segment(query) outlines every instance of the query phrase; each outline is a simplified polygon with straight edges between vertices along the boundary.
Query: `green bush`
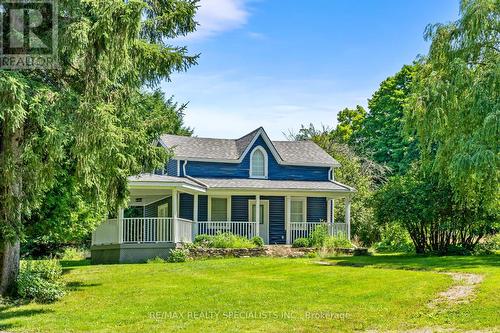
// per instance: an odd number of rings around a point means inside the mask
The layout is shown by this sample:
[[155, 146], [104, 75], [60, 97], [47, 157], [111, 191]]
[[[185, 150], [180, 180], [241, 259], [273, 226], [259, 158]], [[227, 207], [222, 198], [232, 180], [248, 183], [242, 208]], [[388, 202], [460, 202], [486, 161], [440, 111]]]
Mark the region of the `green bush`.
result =
[[53, 302], [65, 295], [65, 286], [61, 279], [62, 273], [62, 268], [57, 260], [28, 260], [26, 261], [21, 261], [20, 269], [17, 281], [17, 291], [19, 296], [24, 299], [31, 300], [41, 303], [48, 303]]
[[60, 256], [61, 261], [62, 260], [82, 260], [86, 259], [87, 255], [85, 248], [67, 247]]
[[396, 224], [386, 226], [381, 233], [381, 241], [375, 244], [374, 247], [377, 252], [414, 252], [415, 248], [407, 230], [401, 226]]
[[244, 237], [228, 232], [224, 233], [219, 233], [213, 236], [209, 235], [198, 235], [195, 239], [195, 244], [199, 245], [203, 247], [212, 248], [254, 248], [258, 246], [253, 240], [249, 240], [245, 237]]
[[323, 225], [319, 225], [310, 233], [309, 238], [309, 244], [311, 247], [315, 247], [320, 248], [324, 246], [325, 241], [328, 237], [328, 229], [327, 225], [321, 224]]
[[205, 234], [199, 234], [195, 236], [194, 243], [202, 245], [210, 242], [213, 236], [212, 236]]
[[307, 238], [298, 238], [294, 240], [292, 244], [292, 247], [295, 248], [309, 247], [309, 239]]
[[264, 246], [264, 242], [263, 238], [259, 236], [256, 236], [252, 238], [251, 241], [254, 245], [258, 247], [262, 247]]
[[165, 260], [162, 258], [158, 256], [154, 257], [156, 258], [148, 259], [147, 262], [148, 264], [161, 263], [165, 263]]
[[167, 260], [168, 262], [173, 263], [185, 262], [187, 259], [187, 253], [188, 251], [184, 249], [173, 249], [171, 250], [170, 251], [169, 256]]
[[346, 237], [338, 236], [330, 236], [325, 239], [323, 247], [327, 250], [333, 250], [337, 248], [351, 248], [353, 247], [351, 243]]

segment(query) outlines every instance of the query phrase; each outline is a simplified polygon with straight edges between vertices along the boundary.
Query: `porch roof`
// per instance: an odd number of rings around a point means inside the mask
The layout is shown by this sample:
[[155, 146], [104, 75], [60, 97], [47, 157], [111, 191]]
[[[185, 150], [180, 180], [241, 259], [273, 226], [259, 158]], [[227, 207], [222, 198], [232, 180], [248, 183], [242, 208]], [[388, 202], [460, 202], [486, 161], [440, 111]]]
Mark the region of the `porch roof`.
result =
[[206, 188], [205, 186], [189, 178], [183, 177], [179, 177], [164, 175], [159, 175], [153, 174], [146, 173], [136, 176], [128, 177], [129, 184], [133, 187], [171, 187], [184, 188], [191, 189], [204, 192]]
[[285, 190], [308, 191], [335, 192], [339, 192], [346, 193], [355, 191], [355, 189], [343, 184], [333, 181], [305, 181], [283, 180], [252, 179], [238, 178], [227, 179], [217, 178], [198, 178], [197, 176], [196, 180], [205, 185], [210, 189], [251, 189], [274, 190]]

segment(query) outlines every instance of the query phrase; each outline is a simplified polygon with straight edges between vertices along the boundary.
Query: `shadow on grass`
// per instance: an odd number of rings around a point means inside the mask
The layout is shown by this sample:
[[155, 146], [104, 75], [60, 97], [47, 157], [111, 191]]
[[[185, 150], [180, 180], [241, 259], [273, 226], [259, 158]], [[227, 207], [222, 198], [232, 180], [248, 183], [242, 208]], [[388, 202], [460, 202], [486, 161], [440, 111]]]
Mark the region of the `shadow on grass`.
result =
[[67, 283], [66, 286], [70, 291], [76, 291], [91, 287], [96, 287], [102, 285], [99, 283], [91, 283], [87, 284], [79, 281], [74, 281]]
[[12, 324], [8, 324], [4, 323], [5, 320], [26, 317], [33, 318], [30, 320], [36, 320], [35, 317], [37, 315], [54, 312], [53, 310], [47, 309], [28, 309], [30, 310], [22, 309], [16, 309], [16, 306], [12, 305], [7, 305], [5, 306], [0, 306], [0, 330], [4, 330], [13, 328], [17, 325]]
[[387, 268], [392, 269], [423, 270], [441, 270], [445, 271], [454, 270], [480, 268], [500, 268], [500, 255], [476, 256], [429, 256], [407, 255], [379, 255], [381, 256], [335, 257], [327, 258], [333, 261], [332, 264], [340, 266], [363, 267]]
[[59, 262], [63, 269], [63, 274], [66, 274], [78, 267], [91, 265], [91, 263], [89, 259], [86, 259], [82, 260], [60, 260]]

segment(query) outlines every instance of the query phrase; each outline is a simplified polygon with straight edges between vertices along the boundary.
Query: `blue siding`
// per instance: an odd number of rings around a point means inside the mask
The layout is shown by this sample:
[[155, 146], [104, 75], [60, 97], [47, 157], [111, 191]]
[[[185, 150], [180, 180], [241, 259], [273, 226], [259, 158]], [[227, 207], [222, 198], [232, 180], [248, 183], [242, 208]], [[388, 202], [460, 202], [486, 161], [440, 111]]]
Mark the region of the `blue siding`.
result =
[[208, 221], [208, 197], [205, 195], [199, 195], [198, 198], [198, 220], [201, 221]]
[[165, 170], [167, 175], [173, 176], [177, 176], [177, 160], [173, 159], [170, 159], [167, 163]]
[[255, 196], [232, 196], [231, 205], [231, 219], [234, 221], [243, 222], [245, 221], [249, 221], [248, 210], [248, 201], [251, 200], [255, 199]]
[[171, 216], [171, 197], [168, 197], [155, 202], [145, 206], [144, 209], [144, 216], [147, 217], [158, 217], [158, 206], [168, 203], [168, 211], [169, 209], [168, 215]]
[[329, 167], [313, 167], [297, 166], [279, 165], [272, 154], [270, 150], [261, 136], [259, 136], [247, 155], [244, 158], [241, 163], [225, 163], [205, 162], [189, 161], [186, 166], [186, 170], [188, 175], [195, 177], [222, 178], [249, 178], [250, 160], [250, 153], [256, 146], [260, 145], [267, 151], [268, 157], [268, 178], [274, 180], [328, 180]]
[[307, 197], [307, 222], [319, 222], [321, 221], [326, 222], [327, 218], [327, 201], [325, 197]]
[[269, 196], [264, 196], [260, 198], [263, 200], [269, 200], [269, 244], [286, 244], [285, 219], [285, 197]]
[[182, 218], [193, 220], [193, 212], [194, 196], [190, 194], [184, 193], [180, 193], [179, 198], [179, 217]]
[[[286, 242], [285, 221], [285, 197], [269, 196], [261, 196], [261, 200], [269, 200], [269, 244], [283, 244]], [[232, 203], [231, 212], [233, 221], [249, 221], [248, 210], [248, 200], [255, 200], [255, 196], [232, 196]]]

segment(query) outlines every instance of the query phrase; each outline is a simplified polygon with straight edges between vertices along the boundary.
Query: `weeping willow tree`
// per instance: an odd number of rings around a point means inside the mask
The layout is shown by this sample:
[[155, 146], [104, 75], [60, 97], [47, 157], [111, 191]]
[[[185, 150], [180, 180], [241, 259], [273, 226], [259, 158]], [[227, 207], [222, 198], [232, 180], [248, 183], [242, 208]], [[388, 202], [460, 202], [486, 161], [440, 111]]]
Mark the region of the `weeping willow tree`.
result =
[[412, 96], [406, 108], [407, 117], [411, 119], [410, 126], [415, 127], [421, 144], [421, 152], [424, 163], [428, 163], [443, 181], [449, 182], [457, 205], [474, 209], [485, 209], [491, 212], [499, 212], [500, 182], [500, 156], [499, 151], [500, 121], [500, 4], [497, 0], [461, 0], [460, 17], [457, 21], [447, 24], [436, 24], [427, 27], [426, 38], [432, 42], [428, 55], [421, 60], [421, 67], [415, 76]]
[[127, 195], [127, 176], [151, 170], [160, 166], [168, 156], [164, 150], [151, 145], [152, 139], [165, 129], [161, 124], [162, 114], [133, 107], [145, 87], [153, 87], [176, 71], [184, 71], [196, 63], [197, 55], [189, 55], [186, 48], [169, 46], [168, 39], [188, 34], [196, 29], [194, 18], [197, 6], [197, 0], [59, 0], [59, 67], [51, 70], [15, 71], [0, 70], [0, 230], [1, 278], [0, 291], [3, 295], [12, 289], [19, 266], [19, 242], [23, 235], [23, 216], [29, 216], [32, 211], [39, 207], [45, 193], [51, 189], [60, 170], [70, 162], [78, 185], [78, 193], [97, 210], [115, 207], [124, 201]]

